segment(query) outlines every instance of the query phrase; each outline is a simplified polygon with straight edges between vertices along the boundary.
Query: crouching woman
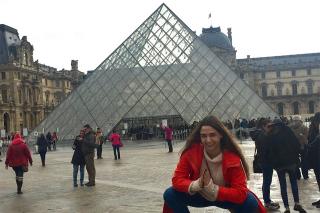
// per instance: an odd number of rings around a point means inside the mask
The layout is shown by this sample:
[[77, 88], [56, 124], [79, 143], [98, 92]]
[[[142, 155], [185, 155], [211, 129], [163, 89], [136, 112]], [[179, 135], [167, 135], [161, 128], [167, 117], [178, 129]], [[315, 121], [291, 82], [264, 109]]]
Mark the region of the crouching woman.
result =
[[197, 207], [205, 207], [214, 206], [229, 210], [236, 213], [265, 213], [266, 211], [259, 199], [247, 187], [247, 177], [249, 177], [249, 169], [241, 150], [234, 138], [222, 123], [214, 116], [208, 116], [201, 121], [188, 138], [184, 147], [181, 152], [182, 153], [172, 179], [172, 187], [169, 187], [163, 194], [165, 202], [163, 209], [163, 213], [185, 213], [189, 212], [188, 206]]

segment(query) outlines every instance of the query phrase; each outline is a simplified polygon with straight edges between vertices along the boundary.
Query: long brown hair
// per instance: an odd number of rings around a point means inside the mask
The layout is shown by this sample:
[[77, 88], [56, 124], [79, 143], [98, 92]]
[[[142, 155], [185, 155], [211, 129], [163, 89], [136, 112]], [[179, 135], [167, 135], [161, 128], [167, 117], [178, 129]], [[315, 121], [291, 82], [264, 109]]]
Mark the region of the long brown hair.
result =
[[210, 115], [201, 120], [188, 137], [185, 145], [180, 152], [182, 154], [186, 151], [194, 144], [201, 143], [200, 132], [202, 126], [210, 126], [220, 133], [222, 136], [220, 143], [220, 147], [221, 151], [227, 150], [239, 156], [241, 160], [243, 166], [247, 177], [249, 180], [249, 167], [245, 159], [241, 149], [236, 139], [217, 117]]

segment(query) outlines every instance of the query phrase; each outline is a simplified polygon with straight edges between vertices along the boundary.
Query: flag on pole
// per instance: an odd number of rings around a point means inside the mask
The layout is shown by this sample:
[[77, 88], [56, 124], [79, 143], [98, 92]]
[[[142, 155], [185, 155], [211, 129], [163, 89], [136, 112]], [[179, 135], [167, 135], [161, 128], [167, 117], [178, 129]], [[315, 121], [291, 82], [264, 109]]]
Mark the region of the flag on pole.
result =
[[211, 17], [211, 13], [209, 13], [208, 19], [212, 18]]

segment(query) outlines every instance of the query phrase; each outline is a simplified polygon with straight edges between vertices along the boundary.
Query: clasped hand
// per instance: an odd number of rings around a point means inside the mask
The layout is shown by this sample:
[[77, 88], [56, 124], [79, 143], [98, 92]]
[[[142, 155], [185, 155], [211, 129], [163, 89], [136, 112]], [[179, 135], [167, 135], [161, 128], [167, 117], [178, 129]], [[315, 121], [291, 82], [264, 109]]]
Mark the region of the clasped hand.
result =
[[192, 189], [193, 192], [197, 192], [202, 190], [202, 189], [210, 184], [211, 178], [209, 173], [207, 169], [205, 169], [200, 176], [194, 183]]

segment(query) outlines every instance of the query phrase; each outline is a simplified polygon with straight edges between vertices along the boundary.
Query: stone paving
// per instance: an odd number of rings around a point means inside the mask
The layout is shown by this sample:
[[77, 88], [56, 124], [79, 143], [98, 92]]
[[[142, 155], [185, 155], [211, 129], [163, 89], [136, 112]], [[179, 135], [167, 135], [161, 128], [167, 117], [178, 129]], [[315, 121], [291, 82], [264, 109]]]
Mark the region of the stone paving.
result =
[[[103, 151], [103, 160], [95, 160], [97, 174], [95, 187], [82, 187], [74, 188], [72, 182], [72, 165], [70, 162], [73, 151], [70, 147], [58, 147], [57, 151], [47, 153], [47, 164], [45, 168], [41, 167], [40, 155], [33, 154], [34, 163], [29, 172], [25, 174], [23, 189], [24, 195], [16, 195], [15, 175], [11, 169], [5, 170], [3, 160], [0, 164], [0, 213], [17, 212], [17, 213], [28, 212], [36, 213], [51, 212], [67, 212], [122, 213], [161, 212], [163, 202], [162, 193], [171, 183], [171, 176], [178, 160], [178, 152], [182, 147], [185, 142], [179, 142], [174, 145], [174, 153], [167, 153], [167, 149], [162, 141], [155, 141], [144, 143], [126, 142], [124, 147], [121, 150], [121, 160], [117, 161], [113, 160], [113, 154], [110, 144], [105, 145]], [[309, 213], [320, 212], [320, 209], [311, 206], [311, 202], [320, 198], [313, 172], [310, 171], [310, 180], [299, 180], [299, 186], [301, 202]], [[261, 188], [262, 178], [260, 174], [252, 174], [249, 183], [249, 187], [261, 198]], [[276, 173], [273, 180], [271, 195], [273, 200], [282, 203]], [[254, 148], [252, 141], [246, 141], [241, 145], [248, 160], [251, 164]], [[227, 211], [214, 208], [190, 208], [191, 213], [204, 213], [214, 212], [221, 213]], [[291, 191], [289, 188], [288, 192], [291, 206], [293, 206]], [[283, 205], [280, 210], [283, 211]]]

